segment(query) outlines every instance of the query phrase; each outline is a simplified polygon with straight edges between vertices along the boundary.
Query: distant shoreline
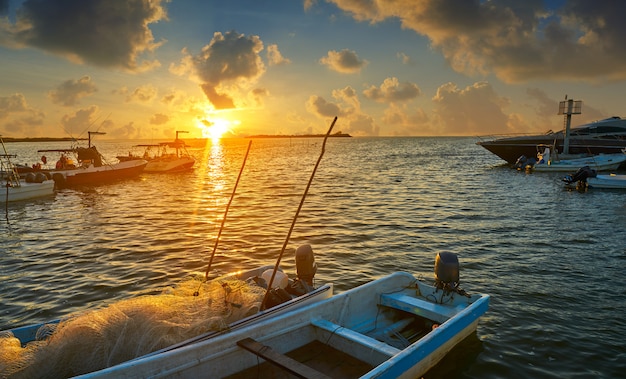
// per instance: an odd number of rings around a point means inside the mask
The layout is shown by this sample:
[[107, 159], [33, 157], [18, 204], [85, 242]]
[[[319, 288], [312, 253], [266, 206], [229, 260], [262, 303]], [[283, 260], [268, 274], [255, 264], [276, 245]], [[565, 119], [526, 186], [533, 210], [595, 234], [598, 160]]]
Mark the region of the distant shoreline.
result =
[[[249, 136], [246, 138], [322, 138], [326, 136], [325, 134], [303, 134], [301, 135], [255, 135]], [[329, 135], [329, 137], [352, 137], [350, 134], [339, 132]]]
[[74, 138], [66, 137], [60, 138], [48, 137], [18, 138], [6, 137], [2, 137], [2, 139], [5, 143], [16, 142], [71, 142], [79, 140], [88, 140], [85, 138]]

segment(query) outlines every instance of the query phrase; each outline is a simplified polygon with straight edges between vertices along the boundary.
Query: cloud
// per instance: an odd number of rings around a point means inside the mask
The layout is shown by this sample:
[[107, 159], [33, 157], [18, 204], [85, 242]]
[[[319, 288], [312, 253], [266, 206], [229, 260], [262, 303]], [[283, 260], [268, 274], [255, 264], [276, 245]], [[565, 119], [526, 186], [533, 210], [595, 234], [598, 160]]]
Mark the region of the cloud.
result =
[[420, 108], [409, 107], [405, 104], [397, 105], [399, 104], [392, 103], [384, 112], [382, 119], [383, 123], [393, 126], [393, 134], [401, 136], [414, 135], [431, 135], [435, 132], [430, 123], [430, 118], [424, 110]]
[[26, 99], [23, 94], [17, 93], [6, 97], [0, 97], [0, 119], [8, 117], [10, 113], [23, 112], [29, 109]]
[[332, 90], [332, 96], [338, 101], [334, 102], [330, 102], [322, 97], [314, 95], [309, 97], [305, 105], [308, 112], [324, 119], [332, 118], [336, 116], [341, 119], [343, 132], [358, 136], [374, 136], [379, 134], [379, 128], [375, 123], [372, 117], [362, 112], [357, 92], [349, 86], [342, 89]]
[[9, 6], [9, 0], [0, 0], [0, 16], [4, 16], [8, 14]]
[[283, 65], [289, 64], [292, 62], [288, 59], [284, 58], [278, 49], [278, 47], [276, 44], [272, 44], [267, 46], [267, 58], [270, 66]]
[[130, 139], [141, 138], [141, 134], [139, 128], [135, 126], [133, 121], [119, 127], [114, 127], [113, 123], [107, 125], [107, 132], [109, 137], [119, 139]]
[[193, 56], [184, 48], [183, 57], [179, 65], [170, 65], [170, 71], [179, 75], [189, 74], [192, 78], [199, 81], [202, 89], [210, 102], [218, 109], [235, 108], [235, 98], [244, 98], [239, 96], [241, 91], [253, 85], [265, 72], [265, 66], [259, 54], [265, 48], [259, 36], [246, 36], [233, 31], [223, 33], [215, 32], [212, 39], [208, 45], [204, 46], [199, 54]]
[[425, 0], [419, 2], [386, 0], [357, 2], [352, 0], [329, 0], [357, 20], [375, 23], [390, 19], [400, 20], [402, 28], [412, 30], [429, 38], [433, 48], [440, 51], [454, 70], [470, 75], [494, 73], [503, 82], [515, 83], [544, 79], [601, 81], [626, 80], [626, 47], [623, 43], [626, 27], [622, 17], [626, 12], [626, 2], [596, 2], [581, 0], [562, 1], [559, 8], [549, 9], [556, 3], [535, 0], [520, 2]]
[[421, 90], [416, 84], [408, 82], [400, 83], [397, 78], [393, 77], [389, 78], [386, 78], [380, 87], [372, 86], [363, 91], [364, 95], [368, 98], [375, 101], [383, 103], [391, 103], [407, 101], [417, 98], [421, 94]]
[[[81, 109], [71, 114], [64, 115], [60, 122], [65, 132], [72, 137], [77, 138], [84, 136], [88, 131], [89, 126], [94, 125], [97, 120], [96, 114], [100, 111], [97, 106], [93, 105], [89, 107]], [[95, 132], [95, 129], [91, 130]]]
[[40, 132], [40, 127], [43, 123], [45, 116], [43, 112], [29, 106], [24, 95], [20, 93], [17, 93], [12, 95], [4, 97], [0, 97], [0, 120], [3, 120], [2, 127], [3, 130], [12, 134], [38, 136]]
[[162, 4], [165, 0], [144, 1], [140, 0], [117, 1], [99, 0], [29, 0], [22, 3], [16, 14], [16, 22], [12, 24], [5, 21], [0, 28], [0, 42], [9, 47], [32, 47], [65, 57], [74, 62], [91, 64], [96, 66], [133, 71], [141, 71], [148, 70], [159, 65], [157, 61], [138, 61], [143, 54], [152, 52], [165, 42], [155, 42], [149, 24], [167, 19], [167, 13]]
[[120, 89], [113, 92], [125, 95], [126, 97], [125, 101], [128, 103], [134, 102], [135, 103], [142, 103], [146, 104], [150, 103], [157, 97], [158, 93], [157, 88], [152, 85], [148, 84], [136, 88], [130, 93], [127, 87], [123, 87]]
[[355, 52], [347, 49], [344, 49], [339, 52], [332, 50], [328, 52], [327, 56], [321, 58], [319, 62], [325, 65], [330, 69], [337, 72], [350, 74], [358, 72], [367, 65], [368, 61], [361, 60]]
[[436, 134], [447, 135], [468, 135], [502, 133], [509, 131], [509, 118], [503, 111], [509, 104], [509, 100], [496, 94], [492, 86], [486, 82], [478, 82], [461, 90], [453, 83], [449, 82], [439, 87], [433, 101], [435, 107], [433, 111], [433, 121], [439, 129]]
[[158, 114], [154, 114], [150, 119], [150, 124], [156, 125], [160, 125], [164, 124], [168, 122], [170, 118], [166, 115], [161, 113], [156, 113]]
[[256, 88], [251, 91], [250, 90], [249, 97], [250, 97], [253, 104], [258, 107], [263, 105], [264, 101], [265, 98], [269, 97], [270, 94], [268, 89], [264, 88]]
[[406, 65], [411, 65], [411, 66], [415, 65], [415, 63], [413, 59], [405, 53], [403, 52], [398, 52], [396, 56], [400, 59], [401, 59], [402, 63]]
[[3, 120], [2, 125], [2, 129], [7, 132], [14, 134], [33, 136], [37, 136], [41, 133], [39, 126], [43, 125], [43, 121], [45, 117], [44, 112], [29, 106], [24, 95], [20, 93], [18, 93], [4, 97], [0, 97], [0, 120]]
[[96, 85], [93, 82], [89, 76], [84, 76], [77, 80], [67, 80], [59, 85], [56, 90], [51, 91], [47, 94], [54, 104], [60, 104], [66, 106], [71, 106], [76, 105], [81, 98], [91, 95], [97, 91]]

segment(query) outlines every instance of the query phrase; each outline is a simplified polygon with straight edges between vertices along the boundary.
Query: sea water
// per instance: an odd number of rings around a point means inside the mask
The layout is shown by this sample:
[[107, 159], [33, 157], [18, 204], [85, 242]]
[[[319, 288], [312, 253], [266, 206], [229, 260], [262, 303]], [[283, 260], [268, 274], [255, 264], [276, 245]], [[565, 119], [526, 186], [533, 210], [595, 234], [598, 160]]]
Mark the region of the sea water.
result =
[[[464, 341], [425, 377], [478, 378], [618, 378], [626, 371], [626, 285], [623, 279], [623, 266], [626, 262], [626, 191], [575, 191], [563, 189], [559, 174], [518, 172], [468, 138], [380, 138], [331, 138], [292, 230], [292, 224], [322, 147], [322, 138], [254, 139], [214, 255], [210, 276], [275, 263], [286, 241], [287, 247], [280, 263], [285, 271], [295, 274], [294, 249], [301, 244], [310, 243], [317, 257], [317, 283], [333, 282], [338, 293], [398, 270], [407, 271], [428, 280], [432, 278], [435, 253], [448, 250], [458, 254], [461, 266], [461, 285], [467, 292], [491, 294], [490, 311], [479, 321], [477, 333]], [[99, 186], [60, 190], [50, 197], [2, 206], [0, 262], [0, 330], [85, 312], [144, 295], [154, 295], [205, 273], [249, 140], [225, 139], [190, 149], [197, 161], [194, 171], [172, 175], [143, 174], [136, 178]], [[17, 154], [16, 162], [30, 164], [40, 161], [39, 149], [64, 148], [63, 143], [28, 143], [7, 143], [8, 152]], [[114, 164], [116, 155], [126, 155], [138, 141], [95, 141], [106, 160]], [[47, 153], [48, 165], [57, 159]]]

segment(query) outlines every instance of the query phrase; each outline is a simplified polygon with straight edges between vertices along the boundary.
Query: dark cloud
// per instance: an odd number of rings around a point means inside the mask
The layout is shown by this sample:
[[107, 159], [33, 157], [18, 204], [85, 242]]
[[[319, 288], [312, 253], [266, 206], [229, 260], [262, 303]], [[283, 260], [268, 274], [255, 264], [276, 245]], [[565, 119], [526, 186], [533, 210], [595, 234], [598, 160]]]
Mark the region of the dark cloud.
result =
[[183, 51], [184, 56], [179, 66], [171, 65], [170, 70], [178, 74], [189, 74], [201, 81], [201, 87], [210, 102], [218, 109], [235, 108], [234, 98], [241, 96], [240, 92], [256, 82], [265, 72], [265, 66], [259, 54], [264, 48], [263, 43], [258, 36], [246, 36], [233, 31], [223, 33], [219, 32], [214, 33], [213, 37], [209, 44], [203, 47], [201, 52], [196, 55], [188, 54], [187, 49]]
[[117, 68], [133, 71], [145, 70], [157, 66], [158, 62], [138, 61], [140, 56], [157, 48], [162, 43], [155, 43], [152, 33], [147, 25], [167, 18], [166, 11], [161, 4], [164, 0], [145, 1], [141, 0], [115, 1], [103, 0], [26, 0], [17, 11], [15, 24], [1, 32], [0, 40], [11, 46], [34, 47], [63, 56], [80, 63], [89, 63], [97, 66]]
[[9, 0], [0, 0], [0, 16], [4, 16], [8, 14], [9, 6]]
[[[495, 1], [422, 0], [418, 2], [386, 0], [375, 1], [329, 0], [360, 21], [379, 22], [388, 19], [399, 19], [404, 29], [410, 29], [430, 39], [432, 47], [440, 51], [453, 69], [470, 75], [495, 73], [504, 82], [521, 82], [540, 79], [604, 81], [626, 79], [626, 45], [622, 42], [626, 32], [623, 16], [626, 12], [626, 1], [612, 1], [573, 0], [557, 3], [538, 0], [518, 1], [503, 0]], [[555, 4], [561, 7], [555, 9], [547, 8]]]
[[96, 85], [93, 82], [89, 76], [84, 76], [78, 80], [68, 80], [60, 84], [57, 89], [49, 92], [48, 95], [54, 104], [60, 104], [66, 106], [72, 106], [78, 103], [79, 99], [88, 96], [97, 91]]

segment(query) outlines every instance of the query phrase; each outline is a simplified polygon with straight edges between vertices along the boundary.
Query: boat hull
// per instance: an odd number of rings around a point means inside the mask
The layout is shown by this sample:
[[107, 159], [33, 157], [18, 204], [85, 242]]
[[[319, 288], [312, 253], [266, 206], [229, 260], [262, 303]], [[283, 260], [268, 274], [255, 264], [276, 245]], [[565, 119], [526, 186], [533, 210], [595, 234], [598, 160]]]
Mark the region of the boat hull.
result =
[[563, 160], [544, 163], [534, 165], [533, 170], [539, 172], [573, 172], [582, 167], [587, 166], [598, 171], [609, 171], [618, 169], [626, 160], [626, 154], [622, 153], [614, 154], [600, 155], [577, 159]]
[[195, 163], [195, 159], [191, 157], [182, 156], [184, 157], [162, 157], [153, 159], [149, 161], [144, 170], [144, 172], [149, 173], [169, 173], [185, 171], [192, 169]]
[[[40, 183], [34, 183], [22, 182], [18, 187], [9, 187], [3, 186], [0, 190], [0, 202], [6, 201], [10, 202], [27, 200], [52, 195], [54, 192], [54, 187], [55, 183], [51, 180], [47, 180]], [[8, 191], [8, 197], [6, 196]]]
[[[264, 310], [262, 310], [227, 325], [223, 329], [211, 331], [147, 354], [140, 358], [143, 358], [164, 353], [165, 352], [202, 341], [206, 341], [233, 331], [282, 314], [291, 310], [306, 306], [313, 303], [329, 298], [333, 292], [333, 285], [329, 283], [320, 286], [300, 296], [295, 296], [290, 300], [284, 302]], [[62, 321], [57, 319], [45, 323], [33, 324], [14, 328], [2, 331], [1, 334], [10, 335], [19, 340], [20, 346], [25, 346], [34, 341], [38, 341], [55, 335], [51, 332], [56, 329], [56, 324]], [[232, 280], [240, 280], [245, 281], [261, 277], [265, 271], [274, 269], [274, 265], [267, 265], [249, 270], [232, 273], [213, 279], [219, 283], [223, 283]], [[156, 340], [164, 336], [156, 336]], [[80, 341], [73, 341], [73, 343], [80, 343]], [[213, 321], [207, 320], [208, 324]]]
[[587, 178], [587, 182], [589, 187], [593, 188], [616, 189], [626, 189], [626, 175], [621, 175], [611, 174], [609, 175], [598, 175], [592, 178]]
[[[518, 158], [522, 156], [533, 157], [537, 154], [536, 147], [539, 145], [555, 145], [558, 151], [563, 152], [563, 138], [549, 135], [541, 135], [539, 136], [516, 137], [497, 139], [486, 141], [479, 141], [477, 144], [511, 164], [515, 164]], [[620, 153], [626, 146], [626, 139], [621, 140], [617, 139], [611, 139], [571, 138], [569, 148], [570, 154], [613, 154]]]
[[[185, 378], [206, 377], [218, 378], [233, 375], [245, 377], [251, 373], [243, 370], [260, 370], [259, 358], [245, 347], [249, 340], [263, 344], [262, 352], [270, 350], [279, 354], [292, 354], [297, 349], [305, 348], [308, 344], [317, 342], [332, 347], [334, 351], [329, 358], [344, 353], [368, 367], [357, 374], [353, 371], [346, 377], [377, 378], [419, 377], [435, 365], [460, 341], [476, 330], [479, 317], [488, 310], [489, 295], [474, 295], [469, 299], [461, 296], [438, 303], [430, 302], [429, 298], [444, 298], [442, 291], [426, 285], [419, 284], [411, 274], [399, 272], [334, 296], [330, 298], [231, 332], [227, 335], [185, 346], [82, 376], [86, 378], [115, 377], [149, 377], [154, 378], [177, 377]], [[384, 337], [371, 337], [372, 333], [392, 334], [396, 325], [404, 320], [397, 321], [398, 317], [408, 318], [409, 322], [423, 321], [430, 326], [423, 336], [403, 347], [397, 347], [381, 341]], [[321, 372], [333, 377], [344, 377], [334, 367], [332, 373]], [[307, 360], [307, 366], [315, 364]], [[322, 370], [321, 366], [316, 366], [315, 370]]]
[[118, 180], [132, 178], [137, 176], [143, 172], [147, 162], [142, 160], [133, 160], [110, 165], [105, 165], [98, 167], [90, 166], [85, 168], [81, 167], [69, 170], [56, 170], [51, 172], [57, 187], [61, 188], [77, 186], [85, 186], [101, 184]]

